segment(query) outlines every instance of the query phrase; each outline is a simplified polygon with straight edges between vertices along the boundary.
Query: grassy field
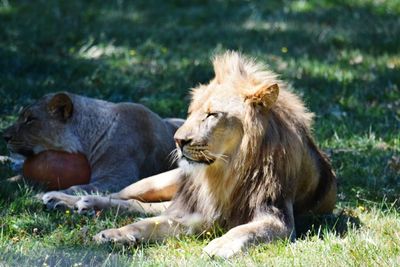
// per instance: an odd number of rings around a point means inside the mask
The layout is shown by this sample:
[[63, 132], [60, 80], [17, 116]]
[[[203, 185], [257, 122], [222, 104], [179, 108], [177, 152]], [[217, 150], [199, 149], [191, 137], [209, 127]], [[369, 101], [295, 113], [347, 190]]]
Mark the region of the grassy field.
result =
[[[0, 165], [0, 265], [63, 266], [101, 266], [158, 265], [179, 266], [218, 265], [327, 266], [399, 266], [400, 260], [400, 2], [396, 0], [278, 1], [158, 1], [154, 0], [140, 1], [24, 1], [0, 0], [0, 131], [11, 124], [21, 108], [48, 92], [64, 90], [112, 101], [133, 101], [142, 103], [163, 116], [186, 116], [188, 88], [209, 80], [213, 74], [209, 59], [216, 52], [233, 49], [258, 58], [268, 64], [302, 96], [312, 111], [316, 113], [315, 134], [319, 144], [330, 154], [339, 179], [338, 221], [332, 218], [293, 243], [283, 241], [258, 247], [228, 261], [212, 260], [202, 257], [201, 249], [214, 235], [170, 240], [160, 244], [148, 244], [138, 247], [96, 246], [91, 239], [93, 234], [107, 227], [124, 225], [137, 219], [133, 216], [120, 215], [115, 211], [84, 217], [72, 213], [48, 212], [32, 197], [39, 191], [24, 184], [10, 184], [4, 180], [12, 174], [8, 166]], [[4, 142], [0, 142], [0, 154], [8, 154]], [[346, 217], [357, 223], [346, 223]]]

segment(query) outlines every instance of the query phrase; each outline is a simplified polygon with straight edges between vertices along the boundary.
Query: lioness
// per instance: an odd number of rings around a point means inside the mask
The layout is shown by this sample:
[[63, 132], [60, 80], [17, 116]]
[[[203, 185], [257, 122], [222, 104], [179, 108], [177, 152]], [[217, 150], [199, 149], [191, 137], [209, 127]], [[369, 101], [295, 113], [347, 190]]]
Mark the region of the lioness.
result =
[[[137, 198], [143, 191], [157, 193], [174, 184], [179, 184], [179, 188], [167, 210], [157, 217], [150, 218], [116, 229], [109, 229], [101, 232], [94, 237], [97, 242], [102, 243], [111, 241], [134, 244], [145, 241], [161, 240], [169, 236], [202, 232], [217, 224], [229, 230], [226, 234], [210, 242], [203, 250], [211, 256], [229, 257], [253, 244], [272, 241], [278, 238], [295, 237], [294, 221], [297, 215], [309, 212], [316, 213], [331, 213], [336, 203], [336, 178], [329, 161], [322, 151], [318, 149], [313, 140], [310, 129], [313, 116], [298, 97], [286, 89], [286, 85], [262, 65], [237, 53], [229, 52], [214, 59], [215, 78], [207, 85], [201, 85], [193, 90], [187, 120], [175, 134], [180, 168], [160, 175], [164, 177], [164, 186], [157, 187], [157, 177], [141, 180], [138, 184], [149, 186], [144, 188], [134, 184], [113, 196], [121, 198]], [[137, 211], [137, 203], [117, 199], [107, 202], [101, 199], [91, 199], [92, 203], [102, 203], [104, 207], [118, 205]], [[142, 211], [153, 211], [146, 206]]]
[[[167, 157], [175, 147], [173, 136], [178, 126], [182, 124], [183, 120], [175, 119], [163, 119], [142, 105], [130, 103], [113, 103], [81, 96], [65, 92], [59, 92], [46, 95], [35, 103], [23, 109], [16, 123], [4, 131], [3, 136], [10, 151], [27, 156], [38, 153], [44, 150], [58, 150], [70, 152], [80, 152], [86, 155], [91, 166], [92, 172], [90, 184], [74, 186], [62, 191], [66, 193], [73, 193], [77, 191], [95, 192], [114, 192], [144, 177], [169, 170], [172, 166]], [[64, 194], [57, 192], [49, 192], [44, 197], [45, 202], [52, 205], [62, 204], [73, 207], [74, 202], [68, 203], [63, 201]]]

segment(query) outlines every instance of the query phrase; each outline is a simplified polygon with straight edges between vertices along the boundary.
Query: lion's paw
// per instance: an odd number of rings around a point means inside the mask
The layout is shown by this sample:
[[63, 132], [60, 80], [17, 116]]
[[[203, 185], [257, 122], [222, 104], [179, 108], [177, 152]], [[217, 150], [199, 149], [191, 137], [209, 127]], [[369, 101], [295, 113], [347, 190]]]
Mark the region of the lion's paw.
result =
[[56, 191], [50, 191], [52, 192], [45, 193], [41, 198], [42, 201], [45, 206], [49, 209], [58, 209], [62, 210], [69, 209], [73, 209], [75, 204], [80, 198], [81, 197], [77, 196], [68, 195], [64, 193]]
[[239, 239], [233, 239], [222, 236], [222, 237], [212, 240], [207, 246], [203, 248], [203, 252], [210, 257], [218, 257], [227, 259], [240, 252], [243, 246], [243, 242]]
[[136, 238], [134, 233], [131, 233], [127, 234], [118, 229], [110, 229], [102, 231], [94, 236], [93, 239], [96, 243], [101, 244], [113, 242], [113, 243], [117, 243], [128, 244], [133, 245], [137, 243], [137, 238]]

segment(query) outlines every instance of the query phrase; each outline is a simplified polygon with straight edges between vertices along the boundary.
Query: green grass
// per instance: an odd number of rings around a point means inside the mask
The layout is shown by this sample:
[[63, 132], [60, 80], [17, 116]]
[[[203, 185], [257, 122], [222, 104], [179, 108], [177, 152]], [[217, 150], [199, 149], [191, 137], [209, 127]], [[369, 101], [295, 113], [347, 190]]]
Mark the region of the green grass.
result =
[[[118, 226], [134, 221], [136, 217], [107, 212], [94, 217], [86, 217], [58, 212], [48, 212], [32, 197], [38, 190], [24, 184], [9, 184], [4, 179], [12, 175], [7, 165], [0, 166], [0, 265], [98, 266], [153, 265], [239, 265], [366, 266], [382, 265], [397, 266], [400, 262], [400, 37], [400, 2], [396, 0], [312, 1], [154, 1], [20, 1], [0, 0], [0, 130], [11, 124], [21, 108], [48, 92], [64, 90], [113, 101], [133, 101], [143, 103], [163, 116], [185, 116], [188, 100], [188, 89], [213, 77], [209, 59], [212, 54], [229, 49], [239, 50], [268, 64], [302, 96], [312, 111], [316, 113], [315, 134], [319, 143], [331, 156], [340, 183], [338, 207], [360, 224], [349, 224], [344, 232], [334, 225], [336, 220], [323, 224], [293, 243], [283, 241], [258, 247], [229, 261], [213, 261], [201, 257], [201, 249], [213, 236], [170, 239], [163, 243], [129, 248], [98, 246], [91, 241], [93, 234], [107, 227]], [[4, 142], [0, 142], [0, 154], [7, 154]]]

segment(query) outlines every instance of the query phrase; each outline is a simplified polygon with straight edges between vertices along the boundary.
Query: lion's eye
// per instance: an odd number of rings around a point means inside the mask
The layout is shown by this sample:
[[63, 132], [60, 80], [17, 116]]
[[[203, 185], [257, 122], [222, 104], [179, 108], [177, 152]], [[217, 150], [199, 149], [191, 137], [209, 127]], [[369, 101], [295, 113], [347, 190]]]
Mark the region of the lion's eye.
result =
[[212, 117], [216, 117], [214, 118], [218, 117], [219, 113], [217, 112], [209, 112], [211, 113], [207, 113], [207, 118]]

